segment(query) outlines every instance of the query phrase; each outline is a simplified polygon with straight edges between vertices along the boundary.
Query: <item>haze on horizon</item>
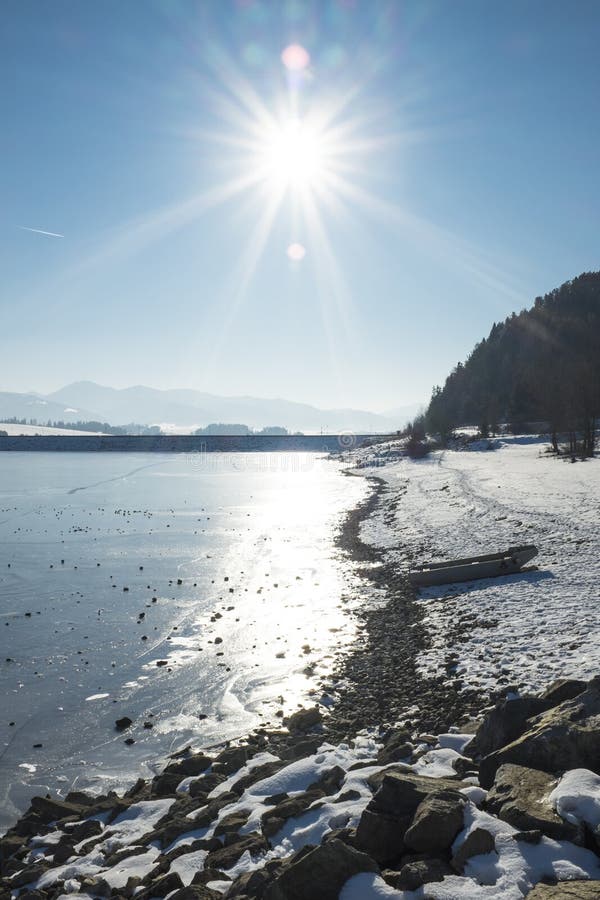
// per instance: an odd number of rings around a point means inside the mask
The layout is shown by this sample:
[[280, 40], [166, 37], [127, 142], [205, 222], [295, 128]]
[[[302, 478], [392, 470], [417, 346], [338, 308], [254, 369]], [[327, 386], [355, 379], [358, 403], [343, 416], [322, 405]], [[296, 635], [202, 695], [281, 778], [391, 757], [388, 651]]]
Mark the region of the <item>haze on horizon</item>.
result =
[[597, 269], [600, 193], [597, 162], [600, 7], [590, 0], [572, 6], [553, 0], [502, 3], [341, 0], [218, 0], [144, 3], [6, 0], [0, 41], [0, 70], [6, 89], [0, 101], [3, 122], [0, 225], [2, 390], [51, 392], [70, 382], [87, 379], [115, 387], [145, 384], [161, 389], [186, 387], [221, 395], [275, 396], [325, 407], [353, 407], [381, 411], [421, 401], [497, 322], [582, 271]]

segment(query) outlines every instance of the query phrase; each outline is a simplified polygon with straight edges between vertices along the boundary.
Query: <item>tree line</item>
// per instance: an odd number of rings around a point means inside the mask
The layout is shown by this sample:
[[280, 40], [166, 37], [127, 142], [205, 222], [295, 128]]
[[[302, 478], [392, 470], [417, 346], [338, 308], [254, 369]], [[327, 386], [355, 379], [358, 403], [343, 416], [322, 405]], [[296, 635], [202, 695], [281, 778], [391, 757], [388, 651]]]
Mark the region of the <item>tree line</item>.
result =
[[0, 419], [0, 422], [7, 424], [24, 425], [91, 432], [98, 432], [115, 435], [146, 434], [161, 434], [161, 428], [156, 425], [144, 425], [133, 423], [121, 426], [113, 426], [108, 423], [94, 420], [81, 420], [73, 422], [66, 422], [62, 420], [52, 420], [42, 421], [35, 418], [19, 418], [14, 416]]
[[596, 421], [600, 413], [600, 272], [588, 272], [577, 277], [535, 301], [531, 309], [512, 314], [504, 322], [494, 323], [488, 336], [478, 343], [464, 363], [459, 362], [448, 376], [444, 385], [434, 387], [429, 405], [423, 417], [412, 423], [413, 429], [436, 433], [445, 440], [457, 426], [476, 425], [483, 437], [496, 432], [502, 422], [511, 430], [523, 433], [532, 427], [548, 429], [555, 452], [559, 452], [559, 443], [564, 440], [570, 453], [590, 456], [594, 454]]

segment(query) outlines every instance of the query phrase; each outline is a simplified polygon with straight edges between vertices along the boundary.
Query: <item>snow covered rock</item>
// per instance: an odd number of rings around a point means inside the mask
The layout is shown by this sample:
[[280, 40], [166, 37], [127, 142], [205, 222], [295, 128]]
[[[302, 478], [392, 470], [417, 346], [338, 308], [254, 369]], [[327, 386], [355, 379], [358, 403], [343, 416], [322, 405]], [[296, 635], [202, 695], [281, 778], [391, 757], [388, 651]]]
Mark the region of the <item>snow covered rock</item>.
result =
[[555, 773], [576, 768], [588, 768], [594, 771], [600, 771], [600, 679], [596, 678], [589, 683], [586, 691], [529, 720], [526, 731], [517, 739], [483, 758], [480, 768], [480, 780], [483, 787], [489, 788], [500, 765], [507, 762]]
[[538, 714], [546, 709], [541, 699], [534, 697], [523, 697], [510, 700], [502, 699], [486, 714], [473, 739], [464, 750], [470, 755], [486, 756], [498, 750], [520, 737], [526, 729], [529, 718]]
[[344, 884], [355, 875], [362, 872], [378, 872], [378, 868], [373, 859], [338, 840], [332, 840], [306, 852], [300, 851], [278, 878], [268, 886], [263, 895], [263, 900], [307, 900], [307, 898], [319, 898], [319, 900], [337, 900]]
[[453, 869], [460, 874], [463, 873], [466, 862], [472, 857], [491, 853], [495, 848], [494, 835], [484, 828], [474, 827], [456, 850], [451, 861]]
[[404, 839], [420, 804], [431, 794], [443, 791], [458, 791], [465, 784], [448, 778], [433, 778], [401, 772], [384, 772], [381, 779], [370, 779], [368, 783], [375, 785], [380, 784], [375, 795], [362, 815], [358, 825], [355, 844], [358, 849], [370, 854], [381, 865], [390, 864], [398, 860], [406, 846]]
[[440, 851], [446, 851], [451, 845], [459, 832], [463, 827], [463, 813], [466, 802], [465, 798], [456, 791], [443, 791], [430, 794], [421, 803], [416, 811], [412, 822], [404, 836], [404, 841], [407, 847], [418, 852], [434, 854]]
[[556, 786], [556, 779], [547, 773], [539, 770], [512, 764], [504, 764], [497, 771], [492, 789], [488, 794], [485, 805], [485, 809], [518, 829], [524, 831], [536, 829], [556, 840], [569, 840], [578, 843], [582, 842], [581, 828], [562, 819], [554, 810], [551, 798], [551, 792]]

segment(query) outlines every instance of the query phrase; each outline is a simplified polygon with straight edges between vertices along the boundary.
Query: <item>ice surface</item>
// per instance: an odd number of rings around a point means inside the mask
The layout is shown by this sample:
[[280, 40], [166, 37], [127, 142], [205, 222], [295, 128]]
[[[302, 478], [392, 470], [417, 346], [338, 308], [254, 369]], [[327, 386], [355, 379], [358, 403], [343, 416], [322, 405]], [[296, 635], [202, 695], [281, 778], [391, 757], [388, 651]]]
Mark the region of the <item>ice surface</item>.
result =
[[[353, 641], [356, 622], [346, 611], [364, 600], [363, 581], [348, 562], [341, 565], [334, 543], [340, 517], [368, 492], [364, 480], [343, 478], [340, 464], [312, 454], [228, 454], [4, 453], [0, 477], [0, 593], [4, 598], [1, 625], [8, 645], [0, 674], [3, 714], [0, 730], [3, 765], [0, 774], [0, 830], [13, 823], [34, 794], [66, 794], [71, 788], [97, 793], [126, 789], [139, 775], [150, 779], [163, 758], [188, 742], [199, 748], [241, 736], [260, 724], [277, 723], [275, 712], [291, 713], [329, 669], [335, 651]], [[126, 734], [115, 730], [115, 720], [127, 714], [134, 722]], [[314, 678], [304, 673], [307, 664], [314, 668]]]

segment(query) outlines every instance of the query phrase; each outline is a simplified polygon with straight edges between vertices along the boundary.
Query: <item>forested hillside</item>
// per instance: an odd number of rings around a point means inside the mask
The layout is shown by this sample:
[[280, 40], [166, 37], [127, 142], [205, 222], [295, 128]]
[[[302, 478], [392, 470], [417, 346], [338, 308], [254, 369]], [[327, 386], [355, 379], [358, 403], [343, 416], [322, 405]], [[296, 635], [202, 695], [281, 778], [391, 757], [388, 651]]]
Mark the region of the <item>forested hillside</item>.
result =
[[568, 433], [573, 442], [577, 432], [586, 454], [593, 452], [595, 418], [600, 414], [600, 271], [581, 275], [535, 301], [533, 308], [512, 315], [502, 323], [494, 323], [488, 337], [477, 344], [465, 363], [459, 363], [447, 378], [443, 388], [435, 387], [426, 416], [427, 431], [447, 435], [456, 425], [478, 425], [484, 434], [495, 430], [500, 422], [523, 428], [526, 423], [544, 421], [552, 432], [555, 448], [558, 433]]

